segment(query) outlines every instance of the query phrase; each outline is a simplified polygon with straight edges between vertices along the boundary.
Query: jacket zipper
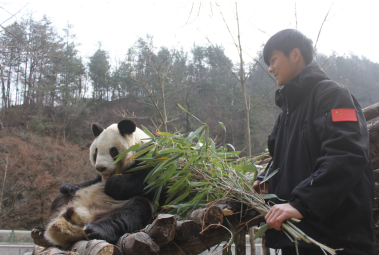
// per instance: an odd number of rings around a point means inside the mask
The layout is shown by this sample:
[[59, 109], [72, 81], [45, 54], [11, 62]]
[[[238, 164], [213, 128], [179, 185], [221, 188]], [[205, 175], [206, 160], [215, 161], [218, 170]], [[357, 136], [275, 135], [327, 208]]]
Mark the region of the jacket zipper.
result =
[[304, 130], [303, 128], [301, 135], [301, 139], [305, 149], [307, 164], [311, 173], [312, 173], [312, 170], [309, 157], [308, 149], [305, 142], [304, 135]]
[[287, 142], [288, 137], [287, 132], [288, 134], [288, 128], [287, 124], [289, 117], [288, 103], [286, 98], [285, 96], [283, 101], [284, 101], [286, 105], [285, 118], [284, 122], [285, 134], [285, 151], [283, 157], [283, 161], [280, 168], [278, 172], [281, 181], [279, 182], [278, 186], [275, 191], [276, 194], [279, 194], [280, 189], [281, 185], [282, 182], [281, 177], [284, 171], [284, 167], [285, 165], [288, 148], [287, 149], [288, 144], [288, 140]]
[[310, 186], [314, 185], [313, 184], [313, 182], [318, 175], [318, 173], [317, 173], [313, 175], [312, 174], [312, 179], [310, 183]]
[[323, 127], [325, 130], [326, 125], [326, 121], [328, 114], [328, 110], [326, 113], [325, 111], [324, 119], [324, 123]]

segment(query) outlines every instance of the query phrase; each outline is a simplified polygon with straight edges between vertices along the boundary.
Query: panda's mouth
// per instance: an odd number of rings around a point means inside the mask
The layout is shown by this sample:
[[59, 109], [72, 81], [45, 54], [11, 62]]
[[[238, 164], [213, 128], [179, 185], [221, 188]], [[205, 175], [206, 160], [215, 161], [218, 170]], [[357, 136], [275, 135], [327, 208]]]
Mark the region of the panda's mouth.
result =
[[107, 174], [102, 175], [102, 179], [107, 179], [113, 174], [109, 173]]
[[116, 176], [120, 176], [123, 174], [119, 174], [110, 173], [102, 175], [102, 179], [104, 180], [110, 178], [108, 177], [115, 175]]

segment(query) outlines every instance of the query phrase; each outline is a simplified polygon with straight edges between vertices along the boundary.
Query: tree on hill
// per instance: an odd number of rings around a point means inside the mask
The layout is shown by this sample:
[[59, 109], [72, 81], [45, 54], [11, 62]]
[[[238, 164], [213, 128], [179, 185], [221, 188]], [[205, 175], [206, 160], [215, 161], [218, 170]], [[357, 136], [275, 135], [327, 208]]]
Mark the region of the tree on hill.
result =
[[101, 101], [104, 100], [109, 100], [110, 89], [109, 82], [109, 76], [110, 66], [108, 53], [105, 50], [101, 49], [101, 43], [99, 43], [99, 49], [95, 52], [93, 56], [90, 57], [90, 61], [88, 65], [89, 69], [89, 75], [92, 81], [92, 85], [93, 93], [92, 99], [97, 99]]

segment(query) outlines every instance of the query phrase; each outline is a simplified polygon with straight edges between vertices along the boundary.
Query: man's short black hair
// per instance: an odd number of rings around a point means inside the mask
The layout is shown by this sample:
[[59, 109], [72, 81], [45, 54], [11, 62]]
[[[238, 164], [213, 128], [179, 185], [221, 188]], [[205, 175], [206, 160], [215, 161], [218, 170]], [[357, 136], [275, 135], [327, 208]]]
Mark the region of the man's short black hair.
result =
[[284, 55], [288, 57], [290, 53], [293, 49], [298, 48], [301, 52], [303, 57], [306, 64], [307, 65], [313, 61], [314, 55], [313, 44], [312, 40], [308, 38], [302, 33], [295, 29], [286, 29], [278, 32], [269, 39], [266, 44], [263, 51], [263, 55], [265, 63], [269, 66], [270, 64], [269, 62], [273, 51], [276, 50], [280, 51], [284, 53]]

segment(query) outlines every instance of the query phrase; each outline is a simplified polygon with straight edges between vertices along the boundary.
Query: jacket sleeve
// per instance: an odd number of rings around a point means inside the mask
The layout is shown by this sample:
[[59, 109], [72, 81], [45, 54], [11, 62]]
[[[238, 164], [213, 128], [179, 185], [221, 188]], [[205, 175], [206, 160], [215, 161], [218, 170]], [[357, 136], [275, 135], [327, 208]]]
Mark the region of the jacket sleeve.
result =
[[[350, 192], [362, 177], [367, 166], [370, 162], [369, 157], [369, 144], [368, 133], [365, 118], [359, 105], [354, 105], [352, 97], [347, 90], [334, 83], [327, 82], [319, 88], [315, 99], [313, 123], [321, 145], [320, 155], [317, 159], [312, 171], [314, 173], [308, 178], [303, 181], [293, 190], [292, 194], [293, 198], [289, 203], [293, 206], [306, 218], [314, 220], [323, 220], [332, 214], [347, 197]], [[332, 120], [332, 109], [355, 109], [358, 121], [340, 121], [336, 122]]]

